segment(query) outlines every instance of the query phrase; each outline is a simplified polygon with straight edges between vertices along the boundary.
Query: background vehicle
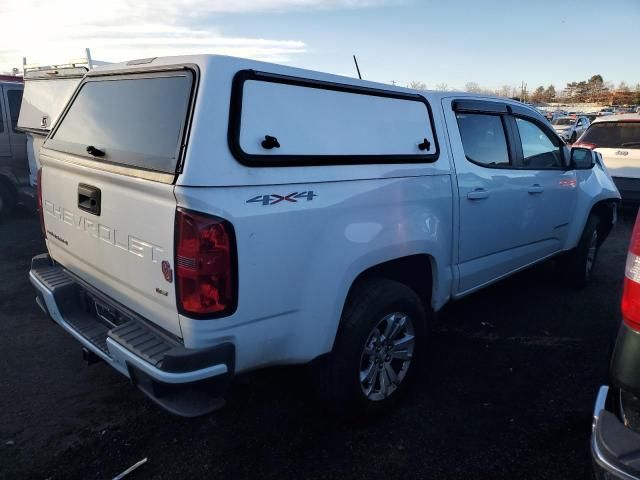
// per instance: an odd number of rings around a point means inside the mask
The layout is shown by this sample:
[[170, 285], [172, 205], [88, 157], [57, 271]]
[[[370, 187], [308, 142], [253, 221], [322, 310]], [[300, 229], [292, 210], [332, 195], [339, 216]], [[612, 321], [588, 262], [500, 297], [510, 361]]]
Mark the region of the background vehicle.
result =
[[31, 186], [35, 187], [37, 171], [40, 166], [39, 157], [39, 151], [46, 137], [55, 124], [64, 107], [82, 78], [93, 65], [89, 49], [86, 49], [86, 56], [68, 63], [43, 66], [29, 66], [24, 58], [24, 93], [21, 112], [18, 121], [17, 128], [26, 134], [27, 142], [27, 153], [29, 169], [29, 181]]
[[551, 122], [555, 131], [556, 131], [561, 138], [569, 143], [574, 143], [590, 125], [589, 120], [583, 116], [577, 116], [573, 117], [569, 116], [565, 116], [556, 119]]
[[594, 409], [593, 428], [591, 446], [597, 478], [601, 480], [617, 479], [626, 480], [640, 479], [640, 421], [640, 335], [640, 213], [638, 213], [632, 235], [627, 258], [621, 309], [623, 322], [622, 321], [611, 360], [611, 386], [602, 386], [599, 391]]
[[624, 201], [640, 202], [640, 114], [624, 114], [600, 117], [594, 122], [575, 145], [593, 149], [601, 154], [608, 169], [621, 194]]
[[558, 255], [568, 282], [581, 287], [590, 280], [599, 248], [613, 226], [619, 195], [597, 154], [587, 149], [569, 149], [537, 111], [512, 100], [446, 92], [424, 92], [248, 60], [215, 56], [149, 58], [88, 71], [41, 150], [40, 196], [48, 253], [33, 259], [30, 276], [42, 308], [87, 350], [126, 376], [162, 407], [183, 415], [198, 415], [219, 407], [228, 382], [235, 374], [270, 365], [313, 363], [320, 394], [333, 409], [344, 415], [373, 415], [393, 406], [415, 372], [431, 316], [451, 299], [460, 298], [534, 264]]
[[25, 195], [29, 193], [25, 187], [28, 187], [28, 170], [26, 148], [26, 136], [16, 128], [19, 114], [23, 90], [23, 85], [21, 77], [2, 76], [0, 80], [0, 219], [10, 214], [16, 203], [25, 200]]

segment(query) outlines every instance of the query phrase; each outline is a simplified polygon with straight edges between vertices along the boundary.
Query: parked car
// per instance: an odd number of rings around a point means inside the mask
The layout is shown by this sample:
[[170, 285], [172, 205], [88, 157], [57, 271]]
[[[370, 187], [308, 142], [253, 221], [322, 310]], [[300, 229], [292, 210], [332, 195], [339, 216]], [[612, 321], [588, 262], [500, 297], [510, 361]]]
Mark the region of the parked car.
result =
[[597, 118], [598, 118], [598, 115], [595, 113], [591, 113], [583, 115], [589, 120], [590, 124]]
[[269, 365], [311, 364], [322, 399], [341, 415], [369, 416], [391, 408], [416, 374], [416, 360], [426, 347], [425, 334], [433, 315], [445, 305], [545, 259], [559, 255], [567, 282], [580, 287], [590, 280], [597, 253], [615, 221], [619, 194], [596, 153], [580, 148], [570, 150], [536, 110], [509, 99], [445, 92], [424, 92], [289, 67], [221, 56], [189, 56], [146, 59], [89, 70], [42, 147], [39, 189], [41, 216], [48, 252], [33, 259], [30, 274], [40, 307], [83, 346], [86, 358], [102, 360], [127, 377], [156, 403], [180, 415], [200, 415], [220, 407], [228, 384], [235, 375]]
[[564, 140], [569, 143], [574, 143], [590, 125], [589, 119], [584, 116], [577, 116], [573, 117], [569, 116], [565, 116], [557, 119], [552, 122], [553, 128], [560, 136]]
[[593, 123], [575, 145], [582, 147], [594, 149], [602, 155], [605, 163], [624, 200], [634, 202], [640, 201], [640, 114], [624, 114], [600, 117]]
[[622, 320], [610, 365], [611, 385], [602, 386], [599, 391], [594, 408], [591, 448], [597, 479], [602, 480], [640, 480], [640, 398], [640, 300], [640, 216], [639, 212], [632, 234], [626, 264], [624, 282], [624, 291], [621, 304]]

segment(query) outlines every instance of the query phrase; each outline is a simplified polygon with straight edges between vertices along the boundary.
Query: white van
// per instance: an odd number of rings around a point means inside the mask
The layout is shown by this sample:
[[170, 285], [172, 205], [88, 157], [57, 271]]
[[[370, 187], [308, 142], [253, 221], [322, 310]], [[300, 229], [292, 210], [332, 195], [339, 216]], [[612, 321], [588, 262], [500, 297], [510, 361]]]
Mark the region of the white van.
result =
[[345, 415], [372, 415], [392, 406], [417, 372], [416, 359], [427, 347], [425, 340], [433, 313], [451, 300], [460, 298], [545, 259], [558, 255], [568, 285], [584, 286], [591, 277], [599, 248], [613, 226], [620, 197], [598, 154], [586, 149], [569, 149], [537, 110], [508, 99], [451, 92], [425, 92], [244, 59], [207, 55], [143, 59], [90, 70], [82, 81], [41, 148], [40, 214], [48, 252], [33, 259], [30, 277], [43, 310], [82, 345], [88, 358], [99, 358], [124, 375], [162, 407], [182, 415], [200, 415], [221, 406], [228, 383], [235, 375], [270, 365], [312, 363], [320, 392], [330, 406]]

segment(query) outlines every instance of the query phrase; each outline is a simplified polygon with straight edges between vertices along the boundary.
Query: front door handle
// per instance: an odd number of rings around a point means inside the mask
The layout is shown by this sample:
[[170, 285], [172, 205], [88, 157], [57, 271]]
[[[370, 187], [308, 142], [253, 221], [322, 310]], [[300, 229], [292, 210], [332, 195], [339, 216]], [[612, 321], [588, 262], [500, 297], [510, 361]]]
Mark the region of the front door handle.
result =
[[528, 190], [528, 193], [532, 194], [536, 194], [543, 193], [544, 189], [545, 188], [538, 184], [533, 184], [535, 185], [530, 186]]
[[489, 191], [483, 188], [478, 188], [468, 192], [467, 197], [468, 199], [475, 200], [485, 199], [489, 197]]

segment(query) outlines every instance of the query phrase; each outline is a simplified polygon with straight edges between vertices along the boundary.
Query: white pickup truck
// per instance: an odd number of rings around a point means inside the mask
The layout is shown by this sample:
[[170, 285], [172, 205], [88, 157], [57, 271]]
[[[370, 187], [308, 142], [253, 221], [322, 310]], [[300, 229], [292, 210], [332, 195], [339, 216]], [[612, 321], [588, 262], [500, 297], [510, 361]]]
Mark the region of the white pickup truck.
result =
[[98, 357], [123, 374], [161, 406], [177, 414], [195, 416], [222, 406], [225, 389], [234, 375], [270, 365], [312, 363], [322, 397], [341, 415], [371, 415], [391, 407], [413, 377], [432, 314], [448, 303], [543, 260], [560, 255], [567, 282], [582, 286], [589, 280], [598, 250], [615, 222], [619, 195], [598, 154], [579, 147], [570, 151], [537, 110], [507, 99], [448, 92], [425, 92], [220, 55], [145, 59], [93, 69], [83, 79], [42, 147], [38, 186], [42, 225], [49, 253], [33, 258], [30, 274], [42, 310], [80, 342], [89, 361]]

